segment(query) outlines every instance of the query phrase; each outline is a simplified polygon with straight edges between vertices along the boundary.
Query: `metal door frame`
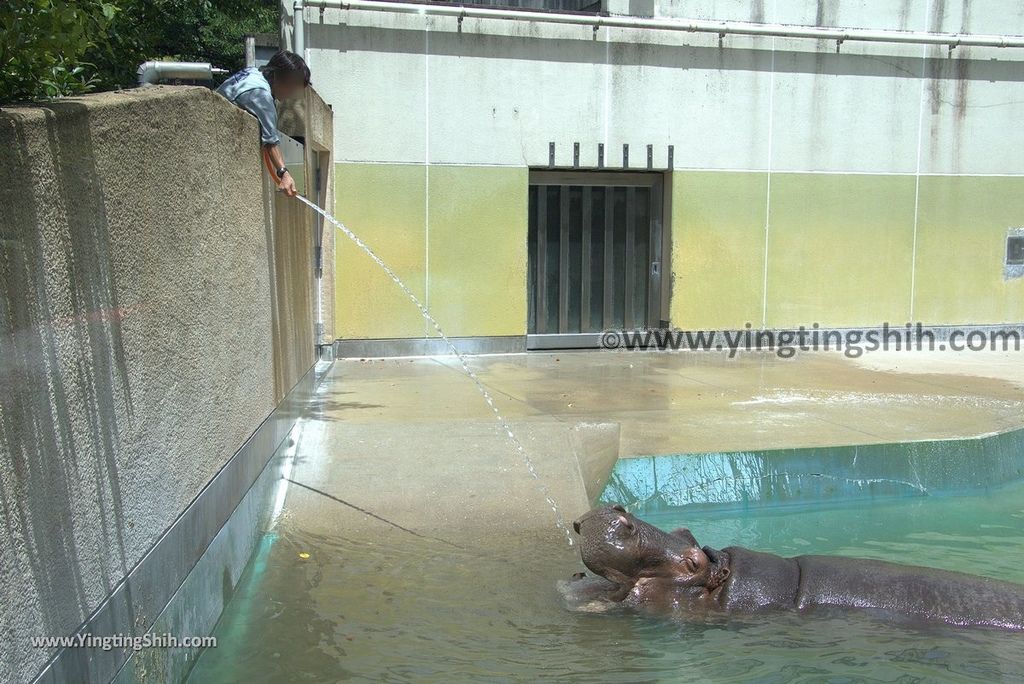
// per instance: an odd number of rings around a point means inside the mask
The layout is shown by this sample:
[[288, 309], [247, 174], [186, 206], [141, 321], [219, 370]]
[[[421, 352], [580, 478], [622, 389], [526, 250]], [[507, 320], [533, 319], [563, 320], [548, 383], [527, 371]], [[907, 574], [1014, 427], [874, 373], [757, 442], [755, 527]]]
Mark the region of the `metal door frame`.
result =
[[[648, 187], [651, 193], [651, 232], [654, 239], [660, 231], [660, 239], [649, 240], [650, 260], [648, 267], [648, 308], [646, 319], [648, 327], [666, 327], [669, 319], [670, 279], [665, 275], [670, 273], [670, 193], [665, 191], [666, 186], [670, 187], [670, 174], [662, 172], [632, 171], [568, 170], [530, 169], [528, 186], [570, 185], [588, 187]], [[525, 336], [527, 350], [579, 348], [599, 348], [601, 344], [601, 332], [572, 333], [529, 333]], [[560, 290], [565, 291], [568, 271], [568, 222], [563, 220], [560, 230]], [[527, 296], [536, 302], [545, 300], [543, 278], [534, 277], [536, 264], [529, 263]], [[582, 304], [589, 304], [589, 280], [583, 278], [581, 310], [587, 310]], [[543, 263], [546, 258], [544, 240], [537, 239], [537, 262]], [[584, 230], [582, 240], [583, 260], [590, 250], [588, 233]], [[559, 298], [560, 319], [564, 320], [568, 299], [566, 295]], [[611, 303], [605, 298], [605, 322], [611, 317], [609, 310]], [[584, 217], [589, 213], [589, 205], [584, 203]], [[568, 193], [563, 193], [562, 202], [567, 203]], [[610, 252], [606, 250], [605, 259], [611, 259]], [[539, 307], [534, 303], [534, 310], [539, 316]], [[657, 270], [650, 267], [653, 263], [658, 263]], [[611, 230], [609, 221], [605, 230]], [[563, 216], [567, 213], [563, 205]]]

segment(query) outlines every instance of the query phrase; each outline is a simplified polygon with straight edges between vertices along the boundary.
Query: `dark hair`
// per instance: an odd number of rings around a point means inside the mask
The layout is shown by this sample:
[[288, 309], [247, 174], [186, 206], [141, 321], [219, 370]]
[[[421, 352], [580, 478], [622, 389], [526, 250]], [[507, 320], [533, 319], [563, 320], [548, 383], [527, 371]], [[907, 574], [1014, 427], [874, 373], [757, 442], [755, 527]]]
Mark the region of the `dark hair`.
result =
[[297, 80], [301, 76], [304, 86], [309, 86], [311, 82], [311, 75], [310, 70], [302, 58], [293, 52], [282, 50], [273, 55], [266, 65], [259, 69], [269, 82], [273, 83], [275, 79], [282, 77]]

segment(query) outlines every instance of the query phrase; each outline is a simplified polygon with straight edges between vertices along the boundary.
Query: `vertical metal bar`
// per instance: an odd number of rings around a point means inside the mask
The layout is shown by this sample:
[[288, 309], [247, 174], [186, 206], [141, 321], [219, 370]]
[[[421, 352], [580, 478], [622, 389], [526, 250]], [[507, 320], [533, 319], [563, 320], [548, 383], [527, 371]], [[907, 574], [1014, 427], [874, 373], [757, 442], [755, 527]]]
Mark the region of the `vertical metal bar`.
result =
[[569, 271], [569, 208], [570, 186], [563, 184], [560, 188], [560, 239], [559, 244], [560, 248], [559, 271], [559, 333], [568, 333]]
[[551, 141], [553, 142], [549, 142], [549, 167], [553, 168], [555, 165], [555, 142]]
[[623, 168], [629, 168], [629, 144], [623, 144], [623, 160], [622, 164]]
[[528, 185], [528, 269], [527, 292], [527, 334], [537, 333], [536, 316], [536, 283], [537, 261], [537, 236], [538, 230], [536, 221], [538, 208], [537, 191], [537, 185], [532, 184]]
[[[317, 213], [315, 221], [317, 229], [315, 244], [315, 259], [314, 264], [315, 276], [317, 279], [322, 278], [323, 272], [323, 224], [324, 220], [322, 216]], [[316, 155], [315, 184], [314, 196], [317, 203], [323, 206], [322, 194], [325, 189], [323, 187], [323, 175], [319, 155]], [[248, 40], [251, 36], [246, 37], [248, 48]]]
[[604, 144], [599, 142], [598, 147], [598, 163], [597, 165], [599, 169], [604, 169]]
[[537, 243], [536, 296], [535, 304], [536, 310], [536, 333], [547, 333], [546, 285], [547, 277], [547, 209], [548, 185], [537, 185]]
[[573, 168], [579, 168], [580, 152], [580, 143], [575, 141], [573, 152]]
[[635, 187], [629, 186], [626, 190], [626, 214], [624, 294], [624, 326], [628, 328], [636, 326], [635, 309], [633, 299], [634, 295], [636, 275], [635, 252], [634, 244], [635, 240], [636, 198]]
[[670, 274], [672, 273], [672, 221], [671, 223], [673, 194], [670, 174], [665, 174], [660, 178], [658, 186], [660, 199], [656, 207], [658, 219], [658, 227], [661, 251], [660, 265], [661, 278], [659, 286], [660, 290], [660, 300], [657, 317], [660, 326], [662, 320], [666, 326], [670, 324], [670, 306], [673, 284]]
[[614, 275], [613, 242], [613, 205], [614, 187], [605, 185], [604, 192], [605, 197], [604, 252], [604, 268], [603, 329], [611, 329], [614, 323], [613, 316]]
[[591, 261], [591, 206], [592, 198], [590, 186], [584, 186], [582, 190], [581, 249], [581, 295], [580, 318], [580, 332], [592, 332], [590, 318], [591, 280], [593, 271]]
[[660, 177], [651, 187], [650, 198], [650, 204], [648, 212], [649, 220], [649, 241], [650, 259], [648, 279], [647, 323], [648, 327], [658, 327], [660, 323], [660, 312], [662, 273], [662, 230], [661, 226], [662, 198], [662, 181]]
[[653, 145], [648, 143], [647, 148], [647, 169], [652, 171], [653, 167]]
[[674, 145], [668, 145], [667, 169], [671, 171], [674, 167]]

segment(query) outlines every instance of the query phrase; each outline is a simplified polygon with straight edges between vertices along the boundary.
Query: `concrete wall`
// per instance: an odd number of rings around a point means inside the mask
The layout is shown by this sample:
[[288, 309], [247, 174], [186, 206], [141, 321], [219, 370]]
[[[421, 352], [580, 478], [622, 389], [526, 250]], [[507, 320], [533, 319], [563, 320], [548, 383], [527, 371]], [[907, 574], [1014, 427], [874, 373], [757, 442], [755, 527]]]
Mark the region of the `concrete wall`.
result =
[[4, 527], [0, 539], [0, 680], [23, 681], [34, 676], [54, 652], [29, 647], [28, 637], [69, 635], [89, 616], [315, 361], [312, 340], [312, 233], [309, 218], [271, 191], [260, 166], [256, 120], [205, 88], [156, 88], [70, 99], [0, 111], [0, 147], [6, 151], [0, 172], [0, 518]]
[[[279, 129], [286, 134], [303, 142], [309, 187], [308, 197], [313, 198], [321, 206], [332, 208], [334, 193], [333, 135], [334, 115], [331, 109], [313, 88], [306, 88], [302, 97], [279, 103]], [[321, 235], [322, 251], [321, 259], [322, 275], [320, 286], [320, 296], [315, 303], [323, 329], [318, 336], [317, 343], [329, 343], [334, 340], [335, 243], [337, 231], [319, 217], [314, 217]], [[317, 167], [320, 168], [319, 191], [317, 187]]]
[[[1024, 146], [1024, 50], [844, 43], [838, 52], [832, 42], [697, 34], [464, 19], [363, 11], [307, 10], [307, 47], [315, 81], [339, 120], [336, 148], [338, 183], [362, 189], [338, 193], [338, 215], [394, 261], [393, 267], [438, 308], [438, 321], [469, 336], [526, 332], [516, 302], [525, 303], [525, 280], [511, 291], [508, 278], [525, 260], [526, 168], [548, 166], [548, 143], [556, 142], [556, 165], [571, 166], [573, 143], [580, 142], [580, 165], [596, 166], [598, 144], [604, 144], [609, 167], [621, 166], [621, 145], [630, 144], [632, 168], [646, 166], [646, 145], [653, 145], [655, 170], [668, 169], [668, 145], [673, 145], [671, 323], [684, 328], [809, 325], [870, 325], [919, 319], [930, 324], [1015, 322], [1024, 317], [1024, 279], [1004, 280], [1002, 262], [1008, 228], [1024, 225], [1024, 180], [1019, 165]], [[970, 4], [956, 0], [765, 2], [666, 0], [653, 6], [657, 15], [821, 25], [1024, 35], [1024, 7], [1018, 3]], [[339, 251], [339, 335], [370, 338], [421, 334], [416, 312], [398, 296], [386, 295], [355, 252]], [[500, 293], [486, 309], [460, 310], [429, 283], [457, 283], [456, 292]], [[483, 218], [483, 224], [445, 231], [429, 207], [442, 200]], [[482, 255], [501, 281], [482, 280], [471, 259]], [[462, 175], [449, 194], [438, 169], [446, 167]]]

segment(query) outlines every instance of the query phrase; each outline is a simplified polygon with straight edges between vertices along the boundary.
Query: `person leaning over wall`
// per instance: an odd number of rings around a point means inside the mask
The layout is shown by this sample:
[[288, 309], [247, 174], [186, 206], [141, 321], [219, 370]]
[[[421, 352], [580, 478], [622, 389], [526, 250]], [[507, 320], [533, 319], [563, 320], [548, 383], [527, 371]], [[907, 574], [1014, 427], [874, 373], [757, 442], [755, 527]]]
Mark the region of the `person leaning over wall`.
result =
[[248, 67], [232, 75], [217, 88], [217, 92], [233, 103], [254, 115], [259, 121], [264, 159], [277, 178], [278, 187], [291, 197], [297, 194], [294, 181], [286, 166], [280, 150], [280, 134], [277, 128], [277, 113], [275, 101], [294, 97], [302, 92], [304, 88], [310, 85], [310, 70], [301, 57], [292, 52], [280, 51], [273, 56], [266, 65], [259, 67]]

